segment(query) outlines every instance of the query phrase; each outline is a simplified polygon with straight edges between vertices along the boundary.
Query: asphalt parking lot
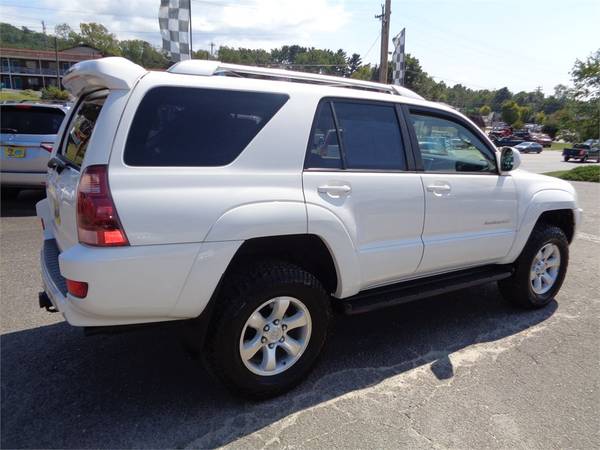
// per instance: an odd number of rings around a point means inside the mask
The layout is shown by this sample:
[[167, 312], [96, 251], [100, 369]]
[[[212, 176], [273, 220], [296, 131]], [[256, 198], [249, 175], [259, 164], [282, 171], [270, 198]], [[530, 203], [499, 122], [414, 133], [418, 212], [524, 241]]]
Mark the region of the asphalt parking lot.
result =
[[[58, 314], [48, 314], [36, 307], [39, 287], [38, 254], [41, 239], [40, 226], [32, 211], [40, 195], [29, 190], [16, 200], [3, 202], [1, 224], [1, 448], [202, 448], [228, 445], [235, 448], [324, 448], [391, 447], [432, 448], [596, 448], [600, 447], [600, 339], [598, 332], [600, 277], [600, 184], [575, 183], [586, 219], [572, 247], [570, 270], [557, 300], [540, 311], [520, 311], [502, 301], [493, 284], [361, 316], [336, 318], [326, 350], [318, 366], [305, 383], [284, 396], [264, 403], [245, 402], [231, 396], [182, 350], [175, 325], [118, 335], [84, 337], [81, 330], [68, 326]], [[525, 168], [529, 159], [539, 162], [547, 155], [560, 157], [555, 151], [535, 155], [524, 155]]]
[[545, 150], [539, 154], [521, 154], [522, 164], [523, 169], [538, 173], [542, 173], [563, 170], [567, 170], [584, 165], [599, 164], [591, 161], [590, 162], [582, 163], [571, 160], [567, 162], [564, 162], [560, 151]]

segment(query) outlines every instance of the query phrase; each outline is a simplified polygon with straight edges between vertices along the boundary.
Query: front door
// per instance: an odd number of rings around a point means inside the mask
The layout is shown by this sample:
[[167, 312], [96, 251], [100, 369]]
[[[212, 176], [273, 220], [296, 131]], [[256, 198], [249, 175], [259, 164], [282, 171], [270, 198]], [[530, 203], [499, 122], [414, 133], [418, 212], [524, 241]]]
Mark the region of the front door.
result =
[[423, 230], [424, 254], [418, 272], [422, 274], [439, 272], [498, 261], [509, 252], [515, 236], [517, 225], [517, 196], [513, 178], [509, 175], [503, 176], [499, 175], [494, 149], [483, 140], [469, 123], [454, 115], [411, 109], [409, 121], [413, 128], [417, 159], [421, 160], [423, 170], [422, 179], [425, 192], [425, 221]]
[[[423, 245], [421, 238], [424, 213], [424, 197], [420, 174], [408, 171], [405, 135], [402, 131], [395, 105], [390, 103], [377, 103], [334, 99], [320, 103], [311, 137], [303, 177], [304, 192], [307, 204], [323, 208], [332, 213], [342, 222], [352, 240], [360, 268], [360, 280], [356, 283], [363, 289], [395, 281], [414, 273], [422, 257]], [[309, 231], [318, 218], [312, 216], [308, 208]]]

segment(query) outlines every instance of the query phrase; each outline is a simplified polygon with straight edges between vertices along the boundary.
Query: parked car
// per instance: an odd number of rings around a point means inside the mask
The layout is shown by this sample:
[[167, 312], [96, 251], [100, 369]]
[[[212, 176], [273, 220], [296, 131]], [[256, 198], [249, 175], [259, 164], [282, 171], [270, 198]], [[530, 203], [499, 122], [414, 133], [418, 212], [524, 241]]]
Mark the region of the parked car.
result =
[[574, 144], [572, 148], [564, 148], [562, 154], [564, 161], [568, 161], [571, 159], [575, 159], [581, 162], [586, 162], [590, 159], [594, 159], [596, 162], [600, 162], [600, 144], [591, 145], [584, 143], [582, 144]]
[[[47, 198], [37, 203], [37, 213], [44, 225], [41, 270], [44, 290], [39, 297], [40, 306], [63, 314], [68, 323], [93, 333], [123, 330], [126, 326], [180, 320], [190, 347], [203, 354], [215, 375], [232, 391], [254, 398], [266, 398], [286, 391], [306, 377], [325, 344], [332, 310], [355, 314], [496, 280], [506, 299], [526, 308], [540, 308], [549, 303], [559, 291], [567, 270], [569, 248], [581, 216], [573, 187], [566, 181], [518, 170], [521, 155], [511, 148], [498, 149], [468, 118], [446, 105], [426, 101], [406, 88], [328, 76], [194, 60], [177, 63], [165, 72], [150, 72], [120, 57], [80, 62], [68, 70], [62, 83], [79, 99], [59, 133], [61, 145], [54, 148], [49, 164]], [[462, 141], [462, 147], [446, 154], [431, 153], [428, 145], [441, 135]]]
[[542, 145], [537, 143], [538, 142], [523, 142], [513, 147], [515, 148], [521, 153], [541, 153], [543, 149]]
[[506, 146], [513, 147], [525, 142], [522, 138], [514, 137], [516, 136], [510, 136], [512, 137], [507, 137], [499, 139], [496, 139], [494, 142], [497, 147], [502, 147]]
[[7, 103], [0, 105], [0, 116], [1, 128], [0, 132], [1, 160], [1, 180], [2, 192], [4, 196], [14, 196], [23, 188], [45, 188], [45, 183], [48, 163], [58, 130], [68, 109], [66, 105], [34, 103]]
[[533, 136], [533, 140], [544, 147], [551, 147], [553, 141], [552, 140], [548, 135], [544, 134], [536, 134]]
[[527, 130], [518, 130], [520, 131], [516, 131], [513, 133], [513, 137], [521, 139], [524, 141], [534, 141], [534, 138], [532, 134]]

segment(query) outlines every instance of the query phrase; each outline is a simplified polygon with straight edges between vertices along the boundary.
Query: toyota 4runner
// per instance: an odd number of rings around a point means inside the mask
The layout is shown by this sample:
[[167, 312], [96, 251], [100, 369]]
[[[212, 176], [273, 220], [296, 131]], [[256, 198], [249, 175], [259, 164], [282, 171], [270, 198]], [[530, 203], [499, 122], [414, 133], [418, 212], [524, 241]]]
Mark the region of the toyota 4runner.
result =
[[150, 72], [120, 57], [76, 63], [64, 77], [64, 85], [79, 99], [61, 127], [48, 169], [47, 198], [36, 205], [43, 224], [42, 275], [45, 292], [40, 293], [40, 306], [60, 311], [70, 324], [94, 331], [147, 323], [184, 320], [189, 343], [204, 356], [213, 372], [233, 391], [258, 399], [285, 392], [307, 375], [325, 343], [332, 307], [353, 314], [496, 280], [505, 298], [526, 308], [543, 307], [557, 294], [565, 276], [571, 243], [581, 214], [573, 187], [564, 181], [519, 170], [520, 154], [507, 147], [499, 151], [473, 123], [452, 108], [428, 101], [402, 87], [318, 75], [194, 60], [177, 63], [165, 72]]

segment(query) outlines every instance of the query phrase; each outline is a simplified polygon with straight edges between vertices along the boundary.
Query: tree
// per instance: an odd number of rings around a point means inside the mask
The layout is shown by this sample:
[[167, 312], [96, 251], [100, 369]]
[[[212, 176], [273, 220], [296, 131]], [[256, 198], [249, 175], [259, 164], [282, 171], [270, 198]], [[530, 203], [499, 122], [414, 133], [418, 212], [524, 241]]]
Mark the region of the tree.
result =
[[540, 113], [535, 114], [535, 123], [540, 124], [544, 124], [546, 117], [543, 111], [539, 112]]
[[479, 110], [479, 114], [483, 116], [487, 116], [491, 113], [491, 109], [490, 106], [486, 105], [483, 105]]
[[41, 99], [48, 100], [63, 100], [68, 101], [70, 98], [70, 94], [65, 90], [61, 90], [60, 88], [53, 86], [48, 86], [47, 88], [43, 88], [41, 92]]
[[371, 80], [373, 70], [369, 64], [358, 67], [353, 73], [352, 72], [351, 78], [355, 79], [364, 80]]
[[351, 76], [361, 67], [362, 63], [362, 61], [360, 55], [356, 53], [353, 53], [347, 60], [347, 76]]
[[519, 119], [524, 123], [528, 123], [532, 121], [533, 119], [533, 112], [532, 107], [526, 106], [521, 106], [523, 107], [519, 107]]
[[507, 87], [504, 87], [495, 92], [494, 97], [493, 97], [491, 106], [494, 111], [500, 111], [502, 107], [503, 103], [512, 98], [512, 94]]
[[88, 45], [101, 51], [106, 56], [120, 56], [121, 52], [116, 38], [114, 34], [110, 33], [104, 25], [91, 22], [92, 23], [80, 23], [80, 43]]
[[600, 48], [596, 52], [591, 55], [584, 61], [577, 59], [571, 72], [572, 78], [575, 84], [575, 88], [573, 93], [576, 98], [585, 99], [600, 99]]
[[501, 113], [503, 121], [510, 125], [515, 124], [520, 117], [520, 109], [516, 102], [511, 100], [507, 100], [502, 103], [501, 108]]
[[63, 24], [57, 24], [54, 29], [55, 33], [55, 35], [59, 38], [63, 40], [68, 41], [70, 37], [73, 32], [72, 28], [66, 23], [61, 23]]

